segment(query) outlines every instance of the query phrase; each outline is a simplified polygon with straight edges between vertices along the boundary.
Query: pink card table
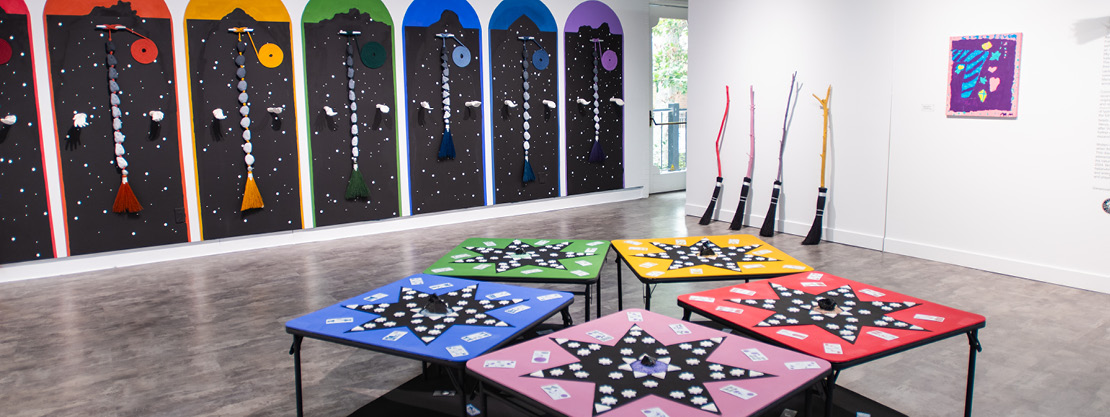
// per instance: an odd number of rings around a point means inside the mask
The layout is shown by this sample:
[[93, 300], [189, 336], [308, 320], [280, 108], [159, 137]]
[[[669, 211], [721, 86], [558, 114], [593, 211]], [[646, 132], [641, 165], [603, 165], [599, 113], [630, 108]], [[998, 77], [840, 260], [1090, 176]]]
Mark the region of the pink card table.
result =
[[971, 410], [976, 352], [981, 350], [977, 335], [979, 329], [985, 327], [985, 317], [818, 271], [813, 271], [678, 296], [678, 305], [684, 309], [684, 320], [695, 313], [760, 339], [832, 362], [833, 371], [826, 381], [826, 412], [831, 411], [832, 389], [841, 370], [951, 337], [966, 334], [971, 344], [964, 414], [970, 416]]
[[525, 409], [529, 407], [550, 415], [619, 417], [670, 416], [677, 417], [744, 416], [753, 415], [777, 405], [788, 397], [817, 383], [831, 373], [831, 365], [825, 360], [640, 309], [629, 309], [468, 360], [467, 370], [480, 381], [481, 409], [485, 409], [487, 395], [495, 393], [508, 404]]

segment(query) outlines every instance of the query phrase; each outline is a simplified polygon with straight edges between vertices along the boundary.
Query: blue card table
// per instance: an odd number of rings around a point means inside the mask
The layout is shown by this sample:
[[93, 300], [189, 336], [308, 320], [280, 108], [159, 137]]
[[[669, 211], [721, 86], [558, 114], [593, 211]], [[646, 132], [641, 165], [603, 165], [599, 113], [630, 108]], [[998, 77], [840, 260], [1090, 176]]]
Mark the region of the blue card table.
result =
[[569, 306], [573, 301], [573, 295], [569, 293], [442, 276], [418, 274], [408, 277], [286, 322], [286, 331], [295, 338], [290, 352], [294, 357], [297, 406], [298, 416], [303, 415], [300, 369], [301, 340], [306, 337], [403, 357], [443, 366], [462, 401], [462, 409], [465, 414], [466, 398], [463, 388], [466, 361], [504, 345], [561, 311], [565, 326], [570, 324]]

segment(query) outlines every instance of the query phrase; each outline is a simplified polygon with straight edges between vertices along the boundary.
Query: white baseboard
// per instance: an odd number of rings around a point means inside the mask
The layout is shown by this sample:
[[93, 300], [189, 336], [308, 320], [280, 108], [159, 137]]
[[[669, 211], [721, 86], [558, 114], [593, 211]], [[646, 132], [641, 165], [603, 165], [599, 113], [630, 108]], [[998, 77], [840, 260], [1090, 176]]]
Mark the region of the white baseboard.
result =
[[[823, 240], [881, 251], [883, 247], [883, 236], [826, 227], [823, 234]], [[780, 221], [784, 228], [777, 232], [780, 232], [804, 237], [808, 233], [812, 223], [801, 223], [793, 221]], [[687, 215], [700, 218], [708, 205], [698, 205], [686, 204], [685, 211]], [[735, 209], [730, 209], [719, 208], [717, 221], [730, 222], [735, 214]], [[748, 219], [745, 225], [751, 227], [760, 227], [764, 220], [765, 216], [753, 214], [749, 214]]]
[[475, 221], [646, 198], [647, 190], [643, 187], [633, 187], [619, 190], [515, 203], [511, 203], [350, 224], [270, 233], [264, 234], [118, 251], [108, 253], [83, 255], [0, 265], [0, 282], [7, 282], [124, 267], [295, 244], [324, 241]]

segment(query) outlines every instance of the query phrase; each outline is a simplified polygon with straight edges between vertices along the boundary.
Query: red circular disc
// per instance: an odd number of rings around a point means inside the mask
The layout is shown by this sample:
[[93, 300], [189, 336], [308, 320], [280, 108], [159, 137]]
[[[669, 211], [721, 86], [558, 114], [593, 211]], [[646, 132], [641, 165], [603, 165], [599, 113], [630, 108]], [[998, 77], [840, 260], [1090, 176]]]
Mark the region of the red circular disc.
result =
[[6, 64], [10, 59], [12, 55], [12, 49], [10, 45], [7, 40], [0, 39], [0, 65]]
[[132, 43], [131, 48], [132, 57], [138, 62], [142, 64], [150, 64], [157, 58], [158, 50], [154, 42], [148, 39], [139, 39]]

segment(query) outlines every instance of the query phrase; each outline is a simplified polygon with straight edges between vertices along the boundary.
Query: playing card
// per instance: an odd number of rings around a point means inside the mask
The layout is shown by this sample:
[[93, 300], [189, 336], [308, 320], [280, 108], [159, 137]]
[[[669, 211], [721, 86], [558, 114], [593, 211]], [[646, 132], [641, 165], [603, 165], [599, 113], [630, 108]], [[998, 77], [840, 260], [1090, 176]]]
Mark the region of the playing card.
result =
[[486, 263], [482, 264], [478, 264], [472, 267], [473, 270], [483, 270], [492, 267], [492, 264]]
[[453, 268], [449, 267], [444, 267], [442, 268], [437, 268], [430, 271], [437, 274], [438, 274], [446, 272], [453, 271]]
[[534, 268], [530, 269], [521, 271], [521, 273], [527, 275], [543, 272], [543, 270], [539, 268]]
[[719, 389], [724, 392], [742, 399], [747, 400], [752, 398], [756, 396], [756, 393], [731, 384]]
[[500, 292], [489, 294], [485, 296], [487, 299], [491, 299], [491, 300], [510, 296], [511, 295], [509, 292], [505, 291], [500, 291]]
[[938, 322], [942, 322], [946, 319], [944, 317], [922, 314], [915, 314], [914, 317], [916, 319], [932, 321]]
[[736, 287], [729, 289], [730, 292], [744, 295], [751, 296], [756, 294], [756, 292], [748, 289]]
[[607, 243], [603, 241], [595, 241], [587, 244], [587, 246], [595, 246]]
[[527, 305], [525, 305], [519, 304], [505, 310], [505, 313], [510, 314], [514, 314], [530, 309], [531, 307]]
[[395, 341], [399, 339], [407, 334], [407, 332], [398, 330], [397, 331], [393, 331], [388, 334], [381, 339], [384, 341]]
[[741, 314], [744, 312], [742, 309], [724, 306], [717, 306], [714, 310], [728, 312], [736, 314]]
[[614, 339], [613, 337], [599, 330], [593, 330], [588, 332], [587, 331], [587, 335], [598, 340], [602, 342], [606, 342]]
[[343, 318], [332, 318], [326, 319], [326, 324], [330, 325], [331, 324], [349, 323], [353, 323], [353, 317], [345, 317]]
[[439, 289], [453, 287], [453, 284], [449, 283], [440, 283], [442, 284], [438, 284], [430, 286], [428, 287], [432, 290], [437, 290]]
[[569, 271], [573, 274], [582, 277], [590, 275], [590, 273], [585, 271], [579, 270], [571, 270], [573, 271]]
[[574, 262], [581, 266], [589, 266], [593, 265], [593, 263], [589, 261], [585, 260], [578, 260]]
[[772, 253], [774, 251], [765, 249], [763, 250], [762, 250], [751, 252], [755, 255], [760, 255], [760, 256]]
[[637, 246], [642, 245], [642, 242], [631, 240], [625, 240], [624, 242], [631, 245]]
[[728, 244], [733, 245], [739, 244], [739, 239], [729, 239], [728, 242]]
[[807, 338], [808, 334], [793, 331], [786, 329], [779, 329], [776, 333], [781, 335], [798, 339], [803, 340]]
[[658, 407], [646, 409], [641, 410], [645, 417], [670, 417], [662, 409]]
[[516, 364], [516, 361], [506, 360], [485, 360], [483, 367], [486, 368], [515, 368]]
[[807, 279], [812, 280], [819, 280], [823, 277], [823, 273], [813, 272], [808, 274]]
[[486, 246], [488, 246], [493, 247], [491, 246], [496, 246], [496, 242], [490, 241], [486, 241], [482, 243]]
[[643, 268], [650, 268], [655, 266], [659, 264], [651, 262], [650, 262], [645, 262], [638, 265]]
[[446, 347], [449, 354], [453, 357], [457, 357], [466, 356], [469, 354], [463, 346], [459, 345], [450, 346]]
[[635, 312], [628, 312], [627, 315], [629, 321], [632, 322], [641, 322], [643, 321], [643, 317], [641, 312], [637, 312], [633, 311]]
[[820, 365], [813, 361], [803, 361], [799, 362], [788, 362], [784, 363], [788, 370], [814, 369], [819, 369]]
[[762, 264], [746, 264], [741, 267], [745, 269], [761, 268], [765, 268], [766, 266]]
[[451, 258], [456, 260], [470, 257], [473, 256], [467, 253], [462, 253], [458, 254], [451, 256]]
[[676, 239], [675, 242], [676, 245], [686, 245], [687, 243], [688, 242], [684, 239]]
[[493, 336], [490, 333], [483, 331], [481, 332], [473, 333], [462, 337], [462, 340], [466, 342], [471, 342], [482, 339]]
[[803, 287], [826, 287], [827, 285], [823, 282], [803, 282], [801, 283]]
[[689, 272], [693, 275], [700, 275], [704, 273], [702, 268], [690, 268]]
[[674, 331], [676, 335], [686, 335], [692, 333], [684, 324], [679, 323], [678, 323], [668, 325]]
[[598, 248], [594, 247], [590, 247], [592, 248], [586, 248], [584, 251], [584, 253], [591, 254], [593, 254], [597, 252]]
[[798, 265], [783, 265], [782, 268], [787, 269], [799, 270], [803, 270], [807, 269], [807, 267]]
[[756, 348], [748, 348], [741, 350], [743, 354], [747, 356], [751, 361], [756, 362], [769, 360], [766, 356]]
[[711, 297], [699, 296], [694, 295], [696, 296], [691, 296], [688, 298], [692, 301], [707, 302], [714, 302], [715, 298]]
[[548, 363], [550, 355], [550, 351], [534, 351], [532, 358], [532, 363]]
[[389, 295], [382, 293], [378, 293], [367, 297], [363, 298], [363, 300], [372, 302], [386, 297]]
[[409, 279], [410, 283], [410, 285], [422, 285], [424, 282], [423, 278], [419, 277], [414, 277], [416, 278], [411, 278]]
[[885, 293], [880, 292], [873, 289], [867, 288], [868, 289], [863, 289], [859, 291], [863, 293], [875, 297], [881, 297], [885, 296]]
[[557, 384], [552, 384], [540, 387], [554, 400], [559, 400], [563, 399], [570, 398], [570, 395], [562, 387]]
[[828, 354], [843, 354], [842, 345], [835, 343], [823, 343], [824, 351]]
[[563, 295], [558, 293], [553, 293], [555, 294], [550, 294], [544, 295], [537, 297], [537, 300], [542, 301], [546, 301], [550, 300], [563, 298]]
[[631, 247], [627, 249], [633, 251], [647, 251], [651, 250], [650, 248], [642, 247]]
[[898, 336], [878, 330], [873, 330], [866, 333], [879, 338], [887, 341], [891, 341], [899, 338]]
[[662, 275], [665, 273], [662, 271], [652, 271], [645, 274], [645, 275], [649, 277], [657, 277]]
[[543, 246], [548, 244], [549, 242], [550, 244], [550, 240], [539, 240], [534, 243], [533, 246]]

